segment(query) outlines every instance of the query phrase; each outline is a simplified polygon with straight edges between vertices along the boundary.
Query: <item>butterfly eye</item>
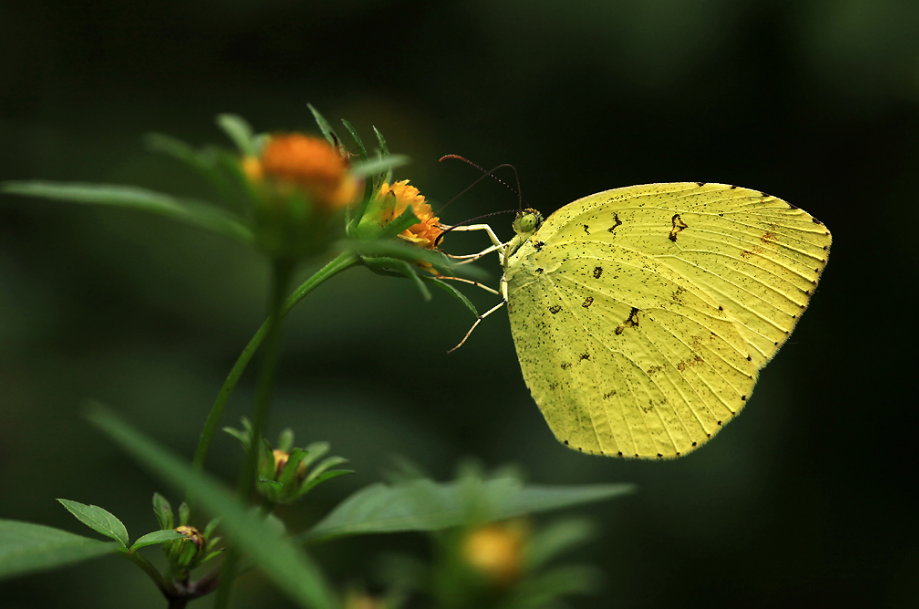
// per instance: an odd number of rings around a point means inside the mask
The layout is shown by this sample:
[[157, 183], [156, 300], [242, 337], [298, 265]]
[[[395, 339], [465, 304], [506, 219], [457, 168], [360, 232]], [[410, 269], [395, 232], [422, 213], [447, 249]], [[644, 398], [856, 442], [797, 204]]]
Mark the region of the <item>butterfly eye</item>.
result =
[[518, 213], [513, 224], [514, 231], [519, 234], [524, 233], [531, 233], [538, 229], [541, 224], [543, 219], [541, 214], [537, 211], [532, 209], [526, 209]]

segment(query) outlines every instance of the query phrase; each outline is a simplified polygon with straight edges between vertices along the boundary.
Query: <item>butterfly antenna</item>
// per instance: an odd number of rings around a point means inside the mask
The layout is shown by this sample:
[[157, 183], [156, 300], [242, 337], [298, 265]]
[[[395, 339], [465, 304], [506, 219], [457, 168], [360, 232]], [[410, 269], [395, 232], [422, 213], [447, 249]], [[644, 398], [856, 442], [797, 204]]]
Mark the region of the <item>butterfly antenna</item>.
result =
[[[483, 175], [454, 197], [443, 206], [437, 213], [440, 214], [446, 207], [484, 179], [490, 177], [506, 187], [517, 195], [520, 208], [521, 210], [525, 201], [522, 196], [519, 175], [515, 167], [510, 164], [501, 164], [488, 171], [471, 161], [461, 156], [452, 154], [448, 154], [439, 159], [440, 162], [450, 159], [462, 161], [479, 170]], [[514, 173], [517, 187], [516, 189], [493, 174], [498, 170], [506, 167], [510, 168]]]

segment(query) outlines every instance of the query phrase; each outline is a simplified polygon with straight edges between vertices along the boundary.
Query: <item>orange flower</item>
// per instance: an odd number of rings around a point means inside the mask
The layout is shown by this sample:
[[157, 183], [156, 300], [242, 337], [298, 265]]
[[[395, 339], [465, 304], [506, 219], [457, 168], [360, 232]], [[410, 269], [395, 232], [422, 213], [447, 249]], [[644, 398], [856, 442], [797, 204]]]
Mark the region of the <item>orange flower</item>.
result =
[[462, 545], [462, 554], [467, 564], [498, 585], [509, 585], [520, 575], [523, 564], [523, 553], [526, 536], [525, 528], [519, 523], [494, 524], [480, 527], [470, 532], [465, 538]]
[[305, 191], [316, 206], [331, 210], [337, 209], [351, 204], [357, 196], [359, 182], [349, 175], [347, 160], [340, 155], [338, 150], [325, 140], [299, 134], [273, 135], [267, 143], [260, 158], [250, 157], [243, 159], [242, 169], [250, 179], [257, 182], [270, 178], [281, 187], [288, 185], [297, 187]]
[[410, 227], [397, 236], [423, 248], [432, 249], [436, 248], [436, 240], [443, 232], [439, 222], [439, 218], [435, 216], [430, 205], [419, 192], [417, 188], [408, 184], [409, 180], [395, 182], [391, 187], [388, 183], [383, 183], [378, 194], [379, 198], [394, 197], [394, 205], [385, 207], [381, 218], [384, 225], [401, 215], [409, 206], [413, 207], [413, 212], [420, 222]]

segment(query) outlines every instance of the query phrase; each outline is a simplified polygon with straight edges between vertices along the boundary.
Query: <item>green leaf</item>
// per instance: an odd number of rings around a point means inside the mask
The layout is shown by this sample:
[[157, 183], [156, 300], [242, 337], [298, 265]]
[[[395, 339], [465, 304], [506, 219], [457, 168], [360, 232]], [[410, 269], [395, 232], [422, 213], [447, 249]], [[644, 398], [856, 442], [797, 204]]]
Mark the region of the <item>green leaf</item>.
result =
[[221, 528], [242, 551], [248, 553], [255, 567], [259, 569], [283, 591], [302, 606], [321, 609], [338, 607], [337, 597], [313, 562], [287, 539], [281, 538], [257, 512], [249, 509], [212, 477], [193, 470], [190, 465], [164, 449], [110, 413], [97, 407], [89, 415], [90, 420], [100, 428], [124, 450], [159, 477], [181, 489], [187, 489], [188, 493], [203, 509], [221, 517]]
[[557, 555], [569, 549], [589, 540], [594, 532], [595, 528], [587, 519], [567, 519], [550, 525], [538, 531], [529, 541], [527, 552], [527, 562], [529, 570], [534, 570], [539, 568]]
[[312, 113], [320, 129], [330, 144], [336, 148], [344, 155], [344, 151], [341, 139], [335, 132], [328, 121], [310, 104], [306, 104]]
[[130, 549], [133, 551], [146, 546], [159, 544], [185, 537], [182, 533], [174, 530], [161, 530], [149, 533], [137, 539]]
[[[479, 522], [482, 517], [480, 510], [469, 506], [473, 504], [486, 506], [485, 519], [500, 520], [532, 513], [558, 509], [628, 494], [634, 491], [633, 485], [551, 486], [524, 486], [515, 478], [498, 478], [471, 485], [465, 480], [439, 484], [429, 480], [414, 480], [395, 485], [375, 484], [359, 491], [341, 503], [311, 530], [297, 538], [312, 544], [344, 536], [411, 531], [430, 531]], [[477, 495], [470, 499], [470, 489]]]
[[422, 277], [423, 280], [434, 285], [443, 290], [463, 304], [471, 313], [477, 319], [479, 315], [473, 303], [461, 292], [452, 285], [446, 282], [433, 277]]
[[358, 146], [359, 156], [363, 162], [367, 162], [368, 158], [366, 149], [362, 141], [354, 127], [346, 120], [342, 119], [343, 124]]
[[99, 533], [120, 542], [126, 548], [129, 542], [128, 533], [123, 523], [116, 517], [105, 509], [96, 506], [83, 504], [75, 501], [60, 498], [56, 500], [61, 504], [82, 523]]
[[216, 119], [217, 123], [234, 143], [241, 153], [246, 156], [257, 156], [258, 154], [254, 141], [254, 134], [252, 128], [244, 118], [234, 114], [219, 114]]
[[41, 525], [11, 520], [0, 520], [0, 579], [7, 578], [33, 572], [52, 569], [106, 555], [118, 553], [122, 548], [118, 543], [88, 538], [58, 529]]
[[389, 170], [395, 167], [402, 166], [410, 163], [410, 157], [403, 155], [390, 155], [385, 157], [356, 163], [353, 164], [350, 171], [354, 175], [360, 177], [372, 176], [385, 170]]
[[222, 210], [200, 202], [179, 198], [138, 187], [102, 184], [34, 182], [6, 182], [2, 184], [2, 190], [7, 193], [79, 203], [137, 209], [168, 217], [212, 231], [248, 244], [253, 244], [255, 240], [252, 232], [234, 216]]

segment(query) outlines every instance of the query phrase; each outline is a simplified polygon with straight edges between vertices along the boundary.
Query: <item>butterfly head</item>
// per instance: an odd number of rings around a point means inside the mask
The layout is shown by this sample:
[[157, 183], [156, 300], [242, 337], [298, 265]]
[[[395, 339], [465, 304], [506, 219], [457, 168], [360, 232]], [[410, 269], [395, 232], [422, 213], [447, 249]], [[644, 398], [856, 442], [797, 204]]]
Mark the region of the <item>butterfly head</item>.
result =
[[517, 235], [527, 234], [531, 234], [537, 230], [541, 225], [543, 221], [543, 217], [541, 213], [534, 209], [528, 208], [518, 212], [513, 223], [513, 229]]

